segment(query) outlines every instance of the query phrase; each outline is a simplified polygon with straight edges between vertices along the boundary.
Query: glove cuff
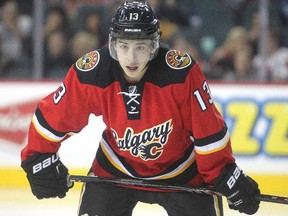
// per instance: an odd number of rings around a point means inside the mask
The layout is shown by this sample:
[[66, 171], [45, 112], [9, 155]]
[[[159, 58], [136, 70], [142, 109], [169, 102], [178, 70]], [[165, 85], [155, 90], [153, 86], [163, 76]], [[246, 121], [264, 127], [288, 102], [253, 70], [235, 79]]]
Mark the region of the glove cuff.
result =
[[233, 190], [233, 188], [239, 184], [238, 178], [239, 179], [241, 175], [245, 175], [241, 172], [243, 171], [234, 163], [231, 164], [228, 164], [223, 170], [220, 175], [215, 181], [214, 183], [216, 190], [223, 194], [223, 195], [228, 196], [231, 194], [231, 190]]

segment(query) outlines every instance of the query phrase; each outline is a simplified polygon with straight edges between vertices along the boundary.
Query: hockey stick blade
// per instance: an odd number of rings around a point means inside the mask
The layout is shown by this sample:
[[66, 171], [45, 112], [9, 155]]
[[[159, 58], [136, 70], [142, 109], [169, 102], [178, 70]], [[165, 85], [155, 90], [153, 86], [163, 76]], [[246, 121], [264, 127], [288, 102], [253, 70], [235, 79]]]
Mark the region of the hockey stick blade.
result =
[[[68, 177], [68, 181], [75, 182], [89, 183], [90, 182], [109, 184], [116, 184], [126, 186], [133, 186], [151, 188], [166, 190], [175, 191], [183, 191], [196, 193], [200, 194], [217, 195], [222, 196], [222, 194], [216, 191], [212, 188], [204, 187], [196, 187], [188, 186], [163, 183], [164, 182], [145, 180], [132, 179], [128, 179], [114, 178], [116, 179], [93, 176], [70, 175], [69, 175]], [[255, 198], [259, 200], [260, 201], [262, 201], [283, 204], [288, 204], [288, 197], [282, 197], [273, 195], [261, 194]]]

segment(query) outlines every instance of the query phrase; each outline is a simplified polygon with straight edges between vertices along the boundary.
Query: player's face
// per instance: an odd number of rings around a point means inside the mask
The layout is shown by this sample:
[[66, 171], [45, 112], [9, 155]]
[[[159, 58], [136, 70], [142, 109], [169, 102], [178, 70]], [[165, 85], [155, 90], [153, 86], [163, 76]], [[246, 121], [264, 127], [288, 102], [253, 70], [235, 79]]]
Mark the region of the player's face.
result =
[[117, 54], [118, 60], [124, 72], [124, 75], [128, 82], [138, 82], [142, 78], [146, 71], [147, 67], [146, 67], [149, 60], [152, 49], [151, 44], [151, 40], [135, 40], [121, 39], [117, 39], [116, 43], [115, 48]]

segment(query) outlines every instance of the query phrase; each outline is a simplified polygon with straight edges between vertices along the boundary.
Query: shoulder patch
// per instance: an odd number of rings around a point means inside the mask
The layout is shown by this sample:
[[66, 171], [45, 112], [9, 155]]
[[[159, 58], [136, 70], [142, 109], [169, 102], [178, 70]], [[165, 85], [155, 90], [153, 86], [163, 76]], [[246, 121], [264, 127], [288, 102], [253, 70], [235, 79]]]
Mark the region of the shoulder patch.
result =
[[182, 69], [188, 67], [191, 63], [192, 61], [190, 56], [186, 53], [180, 52], [182, 51], [173, 50], [169, 50], [166, 54], [165, 58], [167, 65], [173, 69]]
[[100, 58], [100, 55], [98, 51], [91, 51], [83, 56], [77, 60], [76, 65], [77, 68], [81, 71], [82, 71], [86, 72], [91, 70], [95, 68], [99, 62]]

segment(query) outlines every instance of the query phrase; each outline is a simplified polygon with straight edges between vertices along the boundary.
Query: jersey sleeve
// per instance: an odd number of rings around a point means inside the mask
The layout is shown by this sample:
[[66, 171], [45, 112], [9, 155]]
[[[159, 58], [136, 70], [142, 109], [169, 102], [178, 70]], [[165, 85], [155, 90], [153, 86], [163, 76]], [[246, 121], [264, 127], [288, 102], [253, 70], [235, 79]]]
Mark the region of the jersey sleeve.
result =
[[189, 113], [190, 121], [187, 125], [191, 131], [192, 139], [194, 142], [194, 147], [198, 169], [205, 182], [209, 184], [213, 184], [213, 181], [217, 178], [221, 171], [227, 164], [235, 161], [232, 152], [230, 137], [226, 123], [214, 104], [209, 86], [198, 64], [195, 64], [190, 70], [187, 83], [191, 91], [188, 97], [190, 111], [186, 111]]
[[79, 82], [76, 71], [71, 67], [64, 81], [57, 90], [51, 93], [40, 101], [33, 116], [28, 133], [28, 143], [21, 152], [21, 159], [24, 160], [29, 156], [36, 152], [47, 153], [52, 153], [57, 152], [60, 147], [62, 141], [75, 133], [79, 132], [82, 129], [88, 124], [88, 120], [90, 113], [89, 101], [87, 99], [88, 92], [86, 91], [85, 86]]

